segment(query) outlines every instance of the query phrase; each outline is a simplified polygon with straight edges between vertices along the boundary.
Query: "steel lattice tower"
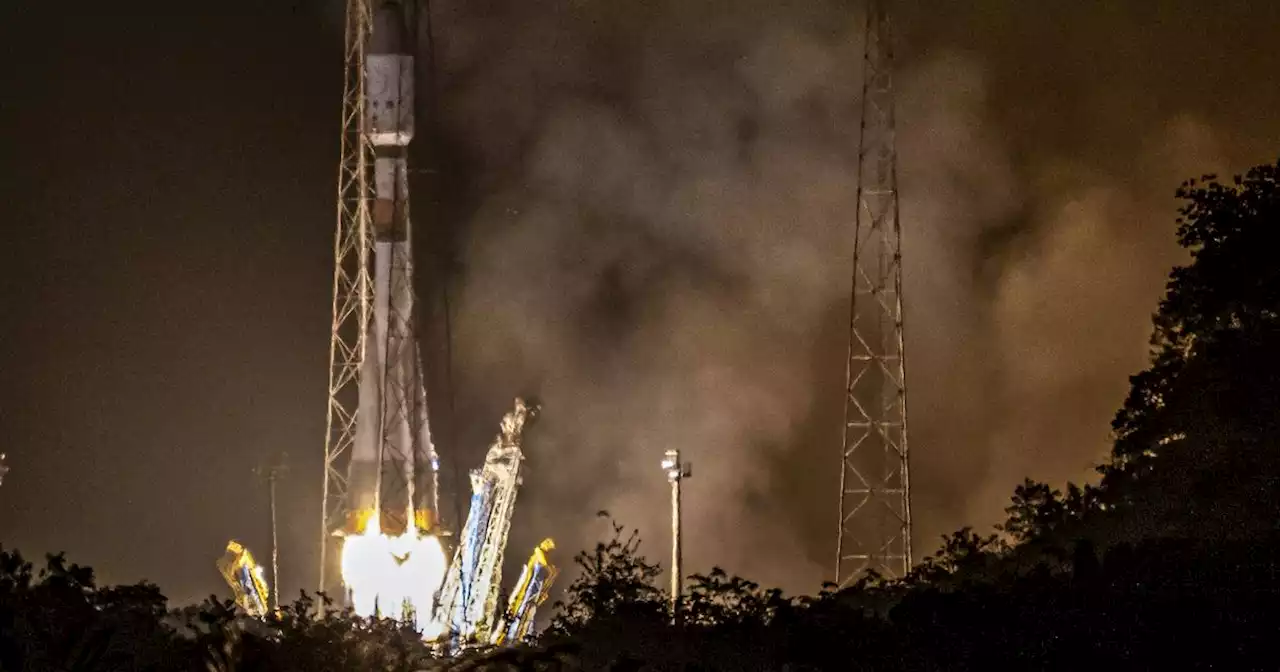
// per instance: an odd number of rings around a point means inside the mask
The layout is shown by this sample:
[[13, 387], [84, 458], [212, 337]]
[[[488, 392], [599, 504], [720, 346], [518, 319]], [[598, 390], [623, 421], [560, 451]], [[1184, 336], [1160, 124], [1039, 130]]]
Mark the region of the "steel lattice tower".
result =
[[901, 232], [899, 209], [892, 72], [892, 46], [887, 0], [868, 0], [863, 67], [863, 87], [853, 268], [842, 439], [840, 491], [840, 520], [837, 541], [836, 583], [844, 588], [869, 570], [893, 577], [905, 575], [911, 564], [911, 530], [903, 325]]

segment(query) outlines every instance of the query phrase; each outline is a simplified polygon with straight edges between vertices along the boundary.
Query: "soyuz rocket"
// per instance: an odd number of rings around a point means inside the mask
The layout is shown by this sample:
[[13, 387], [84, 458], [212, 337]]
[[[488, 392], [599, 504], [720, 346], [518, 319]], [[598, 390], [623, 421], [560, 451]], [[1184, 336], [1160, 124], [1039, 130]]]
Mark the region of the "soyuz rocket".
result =
[[349, 470], [350, 508], [356, 519], [348, 522], [348, 532], [354, 532], [373, 519], [389, 534], [399, 534], [415, 524], [421, 528], [431, 527], [438, 515], [438, 458], [431, 440], [424, 376], [415, 326], [412, 231], [409, 203], [408, 164], [409, 146], [414, 136], [415, 39], [419, 13], [415, 0], [372, 0], [372, 26], [364, 62], [364, 135], [373, 149], [372, 192], [367, 200], [373, 240], [372, 284], [373, 308], [359, 384], [358, 417]]
[[[349, 0], [343, 150], [339, 181], [339, 220], [330, 380], [329, 439], [325, 453], [330, 465], [346, 459], [346, 474], [328, 465], [325, 474], [325, 545], [333, 535], [341, 536], [339, 562], [347, 601], [360, 615], [412, 618], [425, 638], [447, 636], [451, 647], [490, 642], [496, 628], [504, 628], [498, 639], [522, 639], [528, 632], [533, 612], [555, 575], [544, 554], [528, 573], [506, 620], [498, 612], [502, 563], [520, 481], [523, 426], [538, 410], [517, 399], [514, 410], [506, 415], [480, 469], [472, 470], [472, 504], [449, 564], [437, 527], [439, 519], [439, 459], [431, 440], [424, 372], [416, 332], [412, 226], [409, 189], [409, 149], [414, 136], [416, 38], [420, 0]], [[344, 516], [329, 516], [331, 491]], [[326, 558], [322, 547], [321, 586], [326, 591]], [[344, 340], [343, 334], [358, 333], [363, 340]]]

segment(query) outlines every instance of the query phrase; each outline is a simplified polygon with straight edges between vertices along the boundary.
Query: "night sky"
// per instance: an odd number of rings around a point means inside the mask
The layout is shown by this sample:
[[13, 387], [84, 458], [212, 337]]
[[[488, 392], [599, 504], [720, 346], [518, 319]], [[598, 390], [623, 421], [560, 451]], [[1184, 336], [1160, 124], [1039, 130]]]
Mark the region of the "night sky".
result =
[[[436, 438], [448, 469], [474, 467], [516, 393], [539, 397], [545, 413], [529, 434], [529, 466], [509, 553], [519, 561], [541, 536], [556, 536], [566, 558], [602, 533], [599, 508], [644, 531], [650, 556], [664, 558], [662, 449], [675, 444], [696, 464], [688, 489], [688, 560], [695, 571], [716, 564], [795, 591], [812, 591], [832, 571], [861, 27], [857, 3], [676, 0], [631, 4], [594, 0], [435, 2], [440, 119], [435, 178], [419, 178], [413, 207], [425, 240], [419, 261]], [[0, 447], [12, 468], [0, 489], [0, 543], [34, 557], [61, 549], [111, 582], [153, 579], [178, 603], [226, 591], [213, 565], [230, 537], [267, 553], [266, 496], [252, 468], [284, 450], [292, 468], [281, 489], [283, 593], [315, 586], [341, 83], [341, 2], [7, 3], [0, 10], [0, 172], [3, 203]], [[964, 524], [991, 525], [1020, 478], [1083, 479], [1107, 451], [1108, 420], [1145, 359], [1149, 320], [1170, 265], [1182, 259], [1173, 241], [1174, 189], [1184, 177], [1241, 171], [1280, 152], [1279, 5], [1269, 0], [1043, 3], [996, 0], [949, 4], [902, 1], [899, 16], [899, 126], [917, 549], [929, 552], [940, 534]], [[455, 315], [454, 423], [443, 400], [442, 280]]]

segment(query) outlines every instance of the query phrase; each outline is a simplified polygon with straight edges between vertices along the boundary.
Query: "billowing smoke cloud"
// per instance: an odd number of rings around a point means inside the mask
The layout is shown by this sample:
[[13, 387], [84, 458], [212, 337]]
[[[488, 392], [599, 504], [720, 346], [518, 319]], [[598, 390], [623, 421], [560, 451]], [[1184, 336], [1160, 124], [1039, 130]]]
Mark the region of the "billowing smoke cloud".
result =
[[[592, 543], [602, 531], [593, 514], [601, 508], [643, 531], [650, 557], [666, 558], [668, 499], [658, 463], [665, 448], [679, 447], [696, 467], [687, 488], [687, 561], [694, 572], [718, 564], [766, 583], [809, 592], [832, 572], [860, 87], [861, 15], [844, 3], [654, 2], [635, 5], [577, 0], [534, 3], [436, 3], [442, 125], [464, 187], [447, 198], [459, 235], [455, 336], [456, 382], [464, 461], [476, 457], [515, 393], [536, 395], [546, 409], [529, 439], [530, 464], [511, 552], [552, 534], [566, 550]], [[964, 17], [927, 16], [906, 7], [902, 24], [908, 27], [898, 81], [913, 475], [919, 552], [931, 551], [938, 535], [962, 525], [995, 523], [1013, 487], [1024, 475], [1055, 481], [1083, 478], [1107, 451], [1108, 420], [1123, 397], [1127, 376], [1144, 365], [1149, 319], [1169, 266], [1180, 258], [1172, 237], [1172, 188], [1184, 177], [1257, 155], [1223, 150], [1215, 122], [1199, 110], [1141, 108], [1128, 125], [1111, 118], [1128, 136], [1107, 145], [1036, 136], [1072, 127], [1069, 110], [1045, 122], [1026, 116], [1068, 93], [1076, 104], [1117, 100], [1112, 89], [1077, 85], [1078, 67], [1060, 89], [1019, 81], [1016, 48], [996, 39], [1011, 27], [985, 13], [971, 28], [995, 43], [986, 54], [950, 32]]]

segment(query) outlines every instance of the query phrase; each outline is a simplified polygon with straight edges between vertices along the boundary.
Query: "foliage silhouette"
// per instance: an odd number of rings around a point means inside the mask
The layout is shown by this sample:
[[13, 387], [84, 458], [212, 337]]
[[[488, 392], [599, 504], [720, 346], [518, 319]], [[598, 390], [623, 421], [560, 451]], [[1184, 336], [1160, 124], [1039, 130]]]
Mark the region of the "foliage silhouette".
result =
[[[1275, 527], [1274, 516], [1251, 516], [1253, 497], [1274, 508], [1277, 464], [1268, 448], [1280, 438], [1274, 411], [1280, 387], [1280, 358], [1274, 353], [1280, 330], [1280, 270], [1275, 253], [1280, 242], [1280, 164], [1258, 166], [1226, 186], [1209, 177], [1184, 183], [1176, 193], [1183, 201], [1177, 231], [1179, 244], [1191, 251], [1192, 264], [1174, 268], [1154, 320], [1151, 367], [1131, 379], [1132, 389], [1113, 423], [1116, 440], [1111, 461], [1100, 469], [1105, 503], [1136, 510], [1141, 523], [1128, 525], [1130, 534], [1198, 534], [1209, 524], [1218, 532], [1258, 530], [1260, 518], [1269, 518], [1267, 528]], [[1173, 490], [1190, 496], [1175, 498], [1164, 496]]]

